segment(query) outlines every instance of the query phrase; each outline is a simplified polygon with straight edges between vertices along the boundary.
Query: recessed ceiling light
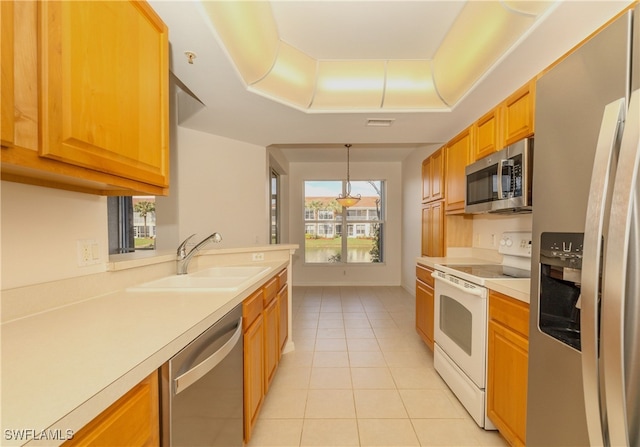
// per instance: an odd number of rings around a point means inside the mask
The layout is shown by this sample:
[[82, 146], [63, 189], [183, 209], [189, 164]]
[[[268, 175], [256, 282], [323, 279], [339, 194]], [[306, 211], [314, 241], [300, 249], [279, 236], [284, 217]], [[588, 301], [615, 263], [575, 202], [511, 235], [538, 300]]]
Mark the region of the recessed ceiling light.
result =
[[393, 124], [394, 120], [395, 119], [383, 119], [375, 118], [373, 119], [367, 119], [366, 125], [372, 127], [389, 127]]

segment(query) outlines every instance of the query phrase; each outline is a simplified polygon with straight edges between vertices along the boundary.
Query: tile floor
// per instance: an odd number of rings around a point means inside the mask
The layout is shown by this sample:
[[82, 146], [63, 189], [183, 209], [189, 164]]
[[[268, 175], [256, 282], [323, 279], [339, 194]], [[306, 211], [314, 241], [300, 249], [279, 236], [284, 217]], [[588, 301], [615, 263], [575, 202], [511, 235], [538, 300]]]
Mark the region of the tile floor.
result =
[[264, 403], [248, 447], [324, 446], [507, 446], [504, 440], [496, 431], [484, 431], [477, 426], [433, 368], [433, 355], [415, 332], [415, 299], [401, 287], [293, 287], [292, 303], [294, 351], [283, 355], [277, 372]]

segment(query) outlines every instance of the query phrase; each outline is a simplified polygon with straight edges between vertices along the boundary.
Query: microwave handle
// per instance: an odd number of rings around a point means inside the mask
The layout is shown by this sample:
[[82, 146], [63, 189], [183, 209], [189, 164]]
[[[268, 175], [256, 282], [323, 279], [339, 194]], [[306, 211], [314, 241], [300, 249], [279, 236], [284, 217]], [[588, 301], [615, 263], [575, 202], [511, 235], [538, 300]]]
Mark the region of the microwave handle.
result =
[[497, 180], [497, 188], [498, 200], [503, 200], [504, 198], [502, 180], [502, 174], [505, 163], [509, 161], [506, 159], [500, 159], [498, 163], [497, 176], [498, 176]]

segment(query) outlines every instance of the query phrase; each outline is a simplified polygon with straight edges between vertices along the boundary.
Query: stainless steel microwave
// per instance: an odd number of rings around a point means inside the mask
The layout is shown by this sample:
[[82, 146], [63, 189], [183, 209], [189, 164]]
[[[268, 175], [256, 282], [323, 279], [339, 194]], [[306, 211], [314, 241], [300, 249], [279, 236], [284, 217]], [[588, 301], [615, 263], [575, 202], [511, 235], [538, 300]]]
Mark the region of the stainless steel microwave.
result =
[[465, 213], [524, 213], [532, 211], [532, 194], [531, 187], [532, 183], [533, 138], [527, 138], [512, 144], [501, 150], [479, 160], [465, 168], [466, 178], [466, 188]]

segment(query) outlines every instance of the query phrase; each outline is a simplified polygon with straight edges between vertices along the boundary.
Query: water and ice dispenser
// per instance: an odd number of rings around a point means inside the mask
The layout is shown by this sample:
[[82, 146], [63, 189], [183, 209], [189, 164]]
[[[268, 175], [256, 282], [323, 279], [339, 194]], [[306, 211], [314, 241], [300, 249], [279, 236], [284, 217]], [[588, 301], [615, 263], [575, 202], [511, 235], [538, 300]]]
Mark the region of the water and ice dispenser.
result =
[[581, 350], [580, 335], [580, 305], [583, 246], [583, 233], [547, 233], [541, 234], [540, 255], [540, 287], [539, 326], [541, 331], [562, 342], [578, 350]]

